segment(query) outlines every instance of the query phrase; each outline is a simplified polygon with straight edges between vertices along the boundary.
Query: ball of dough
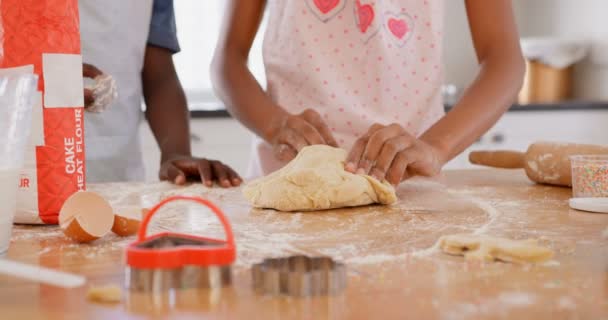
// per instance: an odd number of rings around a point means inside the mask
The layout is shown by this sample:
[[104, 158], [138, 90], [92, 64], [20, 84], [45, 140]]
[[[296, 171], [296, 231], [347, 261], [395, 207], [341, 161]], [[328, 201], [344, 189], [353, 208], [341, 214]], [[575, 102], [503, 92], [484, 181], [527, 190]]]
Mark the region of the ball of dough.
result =
[[386, 204], [391, 204], [397, 201], [395, 189], [387, 182], [381, 182], [369, 176], [358, 175], [345, 171], [344, 165], [347, 155], [345, 150], [323, 145], [316, 145], [303, 148], [295, 158], [283, 168], [267, 176], [252, 182], [244, 188], [244, 195], [254, 207], [275, 209], [281, 211], [308, 211], [361, 206], [375, 203]]

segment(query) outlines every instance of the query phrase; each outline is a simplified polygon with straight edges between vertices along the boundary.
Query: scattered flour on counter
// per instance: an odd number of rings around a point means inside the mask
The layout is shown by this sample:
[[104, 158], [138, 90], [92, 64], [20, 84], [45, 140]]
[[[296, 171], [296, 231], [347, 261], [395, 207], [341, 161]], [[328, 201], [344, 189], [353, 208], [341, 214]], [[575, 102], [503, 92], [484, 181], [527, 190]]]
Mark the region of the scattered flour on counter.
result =
[[205, 186], [201, 184], [194, 183], [189, 185], [164, 191], [160, 195], [159, 199], [165, 199], [174, 196], [207, 197], [205, 196], [223, 197], [235, 194], [235, 190], [240, 193], [240, 188], [234, 188], [228, 189], [215, 186], [211, 188]]
[[538, 166], [536, 162], [534, 161], [528, 161], [528, 165], [531, 170], [535, 172], [538, 172]]
[[472, 202], [481, 209], [488, 215], [488, 222], [474, 231], [473, 234], [480, 235], [486, 233], [491, 225], [496, 221], [501, 214], [501, 212], [496, 209], [491, 203], [475, 198], [470, 198], [471, 203]]
[[[471, 191], [463, 190], [448, 190], [448, 193], [455, 196], [472, 203], [483, 211], [488, 217], [487, 222], [483, 225], [473, 230], [472, 234], [477, 235], [485, 234], [489, 229], [497, 220], [501, 216], [501, 212], [490, 202], [468, 195]], [[439, 244], [437, 241], [433, 246], [422, 250], [414, 251], [412, 254], [413, 257], [427, 257], [439, 251]], [[513, 205], [513, 202], [507, 202], [506, 205]]]
[[561, 282], [562, 281], [556, 280], [548, 282], [547, 282], [543, 284], [543, 287], [549, 289], [553, 289], [562, 288], [563, 286]]
[[460, 191], [452, 190], [448, 190], [449, 194], [459, 197], [464, 200], [471, 202], [479, 208], [488, 215], [488, 221], [483, 225], [473, 231], [473, 234], [478, 235], [486, 233], [489, 229], [491, 225], [495, 223], [497, 219], [501, 216], [501, 212], [497, 209], [493, 203], [467, 194], [470, 193], [465, 190], [458, 190]]
[[576, 309], [577, 305], [576, 304], [570, 297], [562, 296], [558, 301], [558, 308], [561, 309], [572, 310]]
[[407, 258], [407, 254], [396, 255], [384, 254], [374, 254], [372, 255], [358, 257], [354, 257], [346, 260], [345, 262], [349, 264], [367, 265], [372, 264], [376, 264], [395, 261], [396, 260]]
[[24, 229], [20, 226], [16, 226], [13, 230], [12, 241], [19, 241], [35, 239], [45, 239], [58, 237], [62, 237], [63, 233], [59, 227], [49, 226], [41, 226], [31, 227], [29, 226]]
[[547, 181], [556, 181], [560, 179], [561, 177], [562, 176], [558, 173], [553, 174], [555, 175], [546, 175], [542, 177]]
[[517, 307], [533, 305], [537, 298], [533, 295], [528, 293], [522, 292], [512, 291], [514, 292], [507, 292], [501, 293], [498, 297], [498, 301], [502, 304], [509, 306]]
[[308, 235], [303, 235], [296, 232], [292, 229], [297, 229], [298, 222], [302, 215], [294, 215], [292, 221], [281, 224], [278, 222], [269, 222], [267, 226], [276, 226], [275, 230], [271, 231], [272, 234], [260, 229], [256, 223], [237, 224], [233, 225], [233, 230], [237, 244], [237, 260], [235, 264], [238, 266], [248, 266], [260, 262], [263, 258], [267, 258], [298, 254], [309, 255], [317, 255], [317, 252], [311, 252], [299, 248], [295, 243], [302, 242], [306, 242], [310, 239]]
[[479, 313], [479, 307], [471, 303], [462, 303], [450, 308], [450, 311], [441, 319], [451, 320], [470, 319], [474, 315]]
[[466, 303], [462, 303], [452, 306], [443, 307], [445, 314], [442, 314], [442, 319], [470, 319], [477, 318], [484, 315], [498, 314], [504, 315], [504, 319], [508, 319], [509, 310], [515, 308], [521, 308], [531, 306], [536, 302], [537, 298], [535, 295], [529, 293], [514, 291], [509, 292], [504, 292], [495, 297], [482, 300], [478, 304]]
[[439, 246], [439, 241], [436, 241], [434, 245], [431, 247], [425, 249], [419, 250], [412, 252], [411, 256], [418, 258], [427, 257], [431, 255], [440, 251]]
[[446, 189], [446, 185], [438, 181], [435, 181], [431, 179], [427, 178], [416, 177], [409, 180], [402, 184], [399, 188], [411, 188], [419, 190], [441, 190]]
[[303, 213], [299, 212], [293, 212], [295, 213], [290, 213], [292, 214], [292, 218], [290, 222], [289, 222], [291, 227], [297, 227], [301, 225], [302, 221], [302, 217]]
[[541, 266], [550, 267], [558, 267], [562, 264], [559, 261], [555, 260], [550, 260], [542, 264], [541, 265]]
[[46, 248], [45, 248], [39, 251], [38, 254], [39, 255], [43, 255], [51, 251], [51, 249], [52, 248], [48, 247]]

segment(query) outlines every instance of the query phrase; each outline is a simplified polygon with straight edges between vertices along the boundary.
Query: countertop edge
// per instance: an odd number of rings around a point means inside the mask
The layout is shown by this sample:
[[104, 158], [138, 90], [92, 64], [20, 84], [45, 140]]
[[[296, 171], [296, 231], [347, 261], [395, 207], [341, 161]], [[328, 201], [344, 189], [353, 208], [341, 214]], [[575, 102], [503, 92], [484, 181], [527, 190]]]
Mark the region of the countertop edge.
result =
[[[579, 111], [602, 110], [608, 110], [608, 101], [604, 102], [572, 101], [566, 101], [558, 103], [538, 103], [521, 105], [523, 104], [514, 104], [507, 112], [539, 112], [562, 111]], [[206, 118], [231, 118], [231, 116], [227, 110], [218, 109], [220, 110], [191, 110], [190, 113], [191, 118], [197, 119]], [[452, 109], [452, 105], [446, 105], [445, 107], [446, 113]]]

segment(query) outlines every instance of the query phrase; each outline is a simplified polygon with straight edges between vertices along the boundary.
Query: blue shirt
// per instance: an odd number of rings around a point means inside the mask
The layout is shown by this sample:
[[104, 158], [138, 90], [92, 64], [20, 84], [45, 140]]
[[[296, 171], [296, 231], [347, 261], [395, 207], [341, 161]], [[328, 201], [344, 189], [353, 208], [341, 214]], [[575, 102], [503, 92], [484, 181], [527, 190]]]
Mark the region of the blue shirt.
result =
[[150, 28], [148, 38], [148, 44], [164, 48], [176, 53], [180, 51], [179, 43], [177, 37], [177, 32], [174, 9], [174, 4], [173, 0], [154, 0], [153, 6], [153, 10], [150, 24]]

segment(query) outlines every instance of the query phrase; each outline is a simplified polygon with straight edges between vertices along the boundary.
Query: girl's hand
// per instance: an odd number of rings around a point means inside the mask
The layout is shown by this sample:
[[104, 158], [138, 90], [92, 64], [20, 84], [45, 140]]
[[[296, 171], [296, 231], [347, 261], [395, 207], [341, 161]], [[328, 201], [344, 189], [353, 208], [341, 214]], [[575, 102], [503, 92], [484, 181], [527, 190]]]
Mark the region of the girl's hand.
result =
[[337, 147], [337, 143], [328, 127], [318, 113], [312, 109], [308, 109], [297, 115], [288, 114], [281, 119], [276, 132], [270, 142], [273, 146], [275, 155], [280, 161], [288, 161], [293, 159], [302, 148], [310, 145], [323, 144]]
[[386, 180], [394, 185], [415, 175], [428, 176], [433, 176], [439, 173], [445, 162], [442, 152], [437, 148], [411, 135], [400, 125], [394, 124], [386, 126], [374, 124], [364, 136], [357, 140], [348, 156], [346, 164], [346, 170], [354, 173], [370, 175], [381, 181]]

